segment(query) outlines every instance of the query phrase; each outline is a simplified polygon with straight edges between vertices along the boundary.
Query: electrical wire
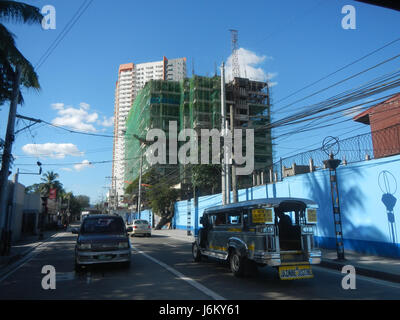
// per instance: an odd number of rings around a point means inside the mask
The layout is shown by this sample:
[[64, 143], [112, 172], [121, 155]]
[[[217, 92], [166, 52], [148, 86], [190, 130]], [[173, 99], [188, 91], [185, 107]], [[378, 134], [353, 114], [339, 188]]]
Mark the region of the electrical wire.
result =
[[70, 31], [84, 13], [87, 10], [94, 0], [85, 0], [61, 32], [45, 52], [40, 58], [36, 64], [34, 68], [37, 70], [42, 66], [58, 46]]
[[275, 104], [277, 104], [295, 95], [300, 92], [305, 90], [322, 81], [349, 67], [361, 61], [386, 48], [399, 41], [400, 41], [400, 38], [398, 38], [394, 40], [377, 49], [376, 49], [362, 57], [357, 59], [329, 74], [313, 82], [281, 99], [275, 102]]

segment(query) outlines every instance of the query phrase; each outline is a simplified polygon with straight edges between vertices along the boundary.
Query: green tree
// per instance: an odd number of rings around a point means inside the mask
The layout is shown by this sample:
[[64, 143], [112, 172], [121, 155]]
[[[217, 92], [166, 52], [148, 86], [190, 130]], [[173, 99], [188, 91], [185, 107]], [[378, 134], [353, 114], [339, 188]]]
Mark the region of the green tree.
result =
[[43, 185], [44, 184], [34, 184], [25, 188], [25, 193], [27, 194], [42, 193]]
[[159, 229], [168, 222], [170, 222], [174, 214], [174, 203], [178, 200], [179, 192], [164, 181], [162, 181], [150, 187], [147, 193], [149, 205], [153, 213], [161, 217], [160, 224], [155, 228]]
[[41, 179], [42, 183], [42, 191], [47, 195], [49, 195], [50, 189], [56, 189], [57, 191], [57, 197], [58, 197], [62, 194], [63, 190], [64, 192], [62, 183], [58, 180], [59, 176], [58, 174], [52, 171], [49, 171], [45, 173]]
[[[0, 0], [0, 105], [7, 101], [11, 100], [12, 94], [12, 85], [14, 81], [14, 77], [15, 69], [18, 64], [21, 68], [21, 84], [27, 88], [33, 88], [39, 90], [40, 88], [38, 77], [32, 65], [31, 64], [16, 47], [15, 36], [4, 26], [3, 22], [20, 22], [30, 24], [40, 24], [44, 16], [40, 12], [39, 8], [21, 2]], [[21, 94], [19, 96], [19, 103], [23, 103], [23, 98]]]
[[[144, 174], [143, 173], [142, 180], [142, 192], [141, 203], [143, 204], [147, 204], [148, 202], [148, 198], [146, 190], [148, 190], [148, 186], [147, 188], [146, 185], [152, 186], [158, 183], [162, 177], [154, 168], [151, 168], [151, 169]], [[128, 203], [132, 203], [137, 200], [137, 198], [139, 191], [139, 177], [126, 187], [124, 196], [128, 201]]]
[[75, 197], [76, 200], [79, 204], [82, 209], [87, 208], [90, 206], [90, 198], [88, 196], [84, 195], [79, 195]]
[[212, 164], [206, 165], [202, 164], [200, 165], [194, 165], [192, 168], [192, 180], [193, 186], [197, 187], [198, 191], [202, 194], [214, 194], [221, 191], [221, 165]]

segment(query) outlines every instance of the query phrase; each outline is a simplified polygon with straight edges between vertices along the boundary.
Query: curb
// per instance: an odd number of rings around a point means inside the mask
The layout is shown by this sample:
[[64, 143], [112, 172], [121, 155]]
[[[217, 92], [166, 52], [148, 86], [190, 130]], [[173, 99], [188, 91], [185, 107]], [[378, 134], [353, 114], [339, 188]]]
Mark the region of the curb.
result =
[[50, 239], [55, 235], [59, 233], [57, 232], [56, 232], [45, 239], [37, 242], [31, 247], [20, 253], [16, 254], [6, 257], [1, 257], [4, 258], [4, 263], [0, 263], [0, 275], [8, 272], [10, 267], [11, 266], [15, 263], [16, 263], [23, 258], [32, 252], [38, 247], [49, 240]]
[[[397, 283], [400, 283], [400, 276], [397, 274], [390, 273], [359, 266], [360, 265], [354, 265], [354, 266], [356, 270], [356, 274], [378, 279]], [[333, 269], [339, 271], [341, 271], [343, 267], [347, 265], [351, 265], [350, 260], [348, 263], [344, 262], [339, 262], [330, 260], [322, 259], [321, 263], [319, 266], [326, 268]]]

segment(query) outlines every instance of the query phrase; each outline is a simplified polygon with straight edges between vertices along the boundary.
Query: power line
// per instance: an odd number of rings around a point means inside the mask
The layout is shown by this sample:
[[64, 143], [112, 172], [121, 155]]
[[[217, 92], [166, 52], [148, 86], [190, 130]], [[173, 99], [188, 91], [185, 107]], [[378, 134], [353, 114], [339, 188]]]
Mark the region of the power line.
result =
[[46, 61], [54, 51], [69, 32], [78, 21], [85, 11], [87, 10], [94, 0], [85, 0], [61, 32], [45, 52], [40, 58], [36, 64], [34, 68], [39, 69]]
[[[400, 69], [368, 82], [356, 89], [352, 89], [318, 103], [317, 103], [302, 109], [309, 108], [305, 111], [301, 111], [294, 114], [277, 120], [267, 125], [254, 129], [259, 130], [265, 128], [274, 128], [289, 125], [301, 119], [306, 119], [302, 121], [309, 121], [308, 117], [324, 112], [361, 99], [392, 89], [400, 85]], [[342, 111], [341, 109], [336, 112]]]
[[331, 85], [327, 87], [317, 91], [309, 95], [291, 103], [286, 105], [281, 108], [280, 109], [277, 113], [281, 113], [283, 111], [282, 110], [286, 109], [294, 104], [305, 100], [320, 93], [325, 91], [345, 82], [358, 76], [374, 69], [384, 64], [392, 61], [400, 57], [400, 54], [399, 54], [392, 57], [369, 68], [363, 70], [355, 74]]
[[279, 100], [275, 103], [277, 104], [289, 98], [298, 93], [307, 89], [316, 84], [349, 67], [357, 63], [374, 54], [395, 43], [399, 41], [400, 41], [400, 38], [398, 38], [394, 40], [377, 49], [376, 49], [360, 58], [359, 58], [348, 64], [329, 74], [313, 82], [298, 90]]
[[[391, 110], [398, 109], [398, 107], [394, 107], [392, 108], [387, 108], [383, 110], [378, 110], [374, 111], [375, 116], [377, 114], [386, 112]], [[393, 117], [392, 115], [391, 115], [384, 118], [377, 120], [375, 120], [374, 124], [379, 123], [385, 121]], [[355, 129], [354, 130], [354, 126], [351, 130], [337, 136], [342, 136], [352, 132], [354, 132], [358, 130], [365, 129], [362, 127]], [[349, 121], [354, 121], [353, 118], [349, 118], [344, 120], [331, 124], [333, 125], [328, 125], [326, 126], [330, 126]], [[283, 156], [288, 157], [290, 157], [298, 154], [296, 153], [288, 153]], [[363, 134], [373, 133], [381, 130], [383, 129], [371, 131], [369, 128], [369, 132]], [[378, 104], [381, 106], [387, 104], [391, 104], [393, 101], [385, 103]], [[314, 144], [307, 146], [310, 147], [321, 143], [314, 143]], [[370, 108], [370, 106], [366, 108], [366, 109]], [[337, 118], [335, 118], [331, 120], [335, 120]], [[355, 136], [350, 137], [351, 138]], [[364, 127], [367, 128], [369, 127]]]

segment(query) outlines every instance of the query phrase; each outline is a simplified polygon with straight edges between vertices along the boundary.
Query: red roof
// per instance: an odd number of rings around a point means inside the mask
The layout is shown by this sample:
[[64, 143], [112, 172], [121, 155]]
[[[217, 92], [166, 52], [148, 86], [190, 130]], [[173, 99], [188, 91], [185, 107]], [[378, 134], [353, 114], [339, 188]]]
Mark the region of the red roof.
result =
[[386, 100], [375, 105], [364, 111], [353, 118], [354, 122], [355, 121], [369, 125], [370, 123], [369, 115], [374, 112], [376, 111], [376, 109], [385, 104], [394, 100], [400, 99], [400, 93], [398, 93], [394, 95]]

